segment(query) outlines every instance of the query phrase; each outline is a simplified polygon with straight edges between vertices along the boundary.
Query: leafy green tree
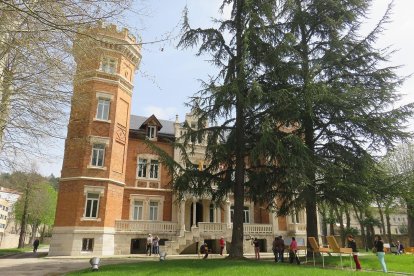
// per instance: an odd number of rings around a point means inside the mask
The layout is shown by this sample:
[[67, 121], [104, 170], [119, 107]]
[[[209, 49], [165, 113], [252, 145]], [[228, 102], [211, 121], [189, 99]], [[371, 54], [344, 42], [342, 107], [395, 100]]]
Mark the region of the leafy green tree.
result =
[[401, 144], [393, 150], [388, 152], [383, 161], [384, 169], [388, 171], [392, 178], [389, 193], [393, 194], [397, 199], [401, 199], [401, 203], [405, 203], [407, 210], [408, 221], [407, 226], [410, 246], [414, 246], [414, 145], [410, 143], [405, 144]]
[[[384, 16], [367, 36], [361, 36], [360, 27], [367, 13], [371, 1], [307, 0], [284, 1], [283, 21], [278, 25], [283, 33], [281, 42], [268, 48], [266, 55], [270, 56], [266, 65], [267, 84], [272, 87], [277, 86], [288, 94], [289, 103], [282, 97], [275, 98], [268, 110], [278, 110], [281, 105], [288, 105], [287, 121], [298, 126], [294, 132], [298, 137], [302, 137], [305, 148], [303, 157], [312, 162], [307, 162], [301, 185], [293, 185], [287, 181], [286, 193], [281, 194], [285, 204], [294, 201], [303, 202], [307, 213], [307, 236], [318, 236], [316, 205], [321, 201], [358, 203], [364, 189], [366, 174], [375, 162], [371, 155], [383, 148], [391, 147], [398, 141], [409, 137], [404, 124], [413, 112], [413, 104], [395, 108], [394, 104], [400, 97], [396, 90], [405, 79], [396, 74], [397, 66], [387, 66], [392, 51], [388, 49], [377, 49], [376, 43], [385, 23], [389, 20], [390, 6]], [[259, 44], [257, 51], [264, 52]]]

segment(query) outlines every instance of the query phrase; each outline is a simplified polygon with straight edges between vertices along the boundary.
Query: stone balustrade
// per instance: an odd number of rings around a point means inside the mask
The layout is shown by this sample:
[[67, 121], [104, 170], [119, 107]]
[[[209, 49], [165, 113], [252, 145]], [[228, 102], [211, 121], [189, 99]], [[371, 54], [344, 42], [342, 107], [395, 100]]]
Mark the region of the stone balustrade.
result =
[[246, 223], [242, 226], [244, 226], [244, 235], [248, 235], [255, 234], [255, 235], [259, 234], [268, 235], [272, 235], [273, 233], [273, 228], [271, 224], [248, 224]]
[[206, 233], [204, 232], [210, 233], [214, 233], [218, 232], [222, 233], [226, 232], [227, 228], [227, 224], [225, 223], [219, 223], [203, 222], [199, 222], [198, 225], [200, 233]]
[[173, 234], [177, 233], [178, 229], [178, 224], [173, 222], [153, 221], [145, 221], [123, 220], [116, 220], [115, 223], [115, 230], [119, 232], [128, 232], [141, 233], [163, 234], [167, 233], [169, 234]]

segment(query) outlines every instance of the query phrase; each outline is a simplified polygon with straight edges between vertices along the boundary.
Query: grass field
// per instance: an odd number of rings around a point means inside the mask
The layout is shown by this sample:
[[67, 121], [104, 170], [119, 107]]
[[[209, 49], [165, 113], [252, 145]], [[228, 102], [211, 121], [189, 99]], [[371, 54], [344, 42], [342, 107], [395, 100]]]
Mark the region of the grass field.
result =
[[[414, 276], [414, 255], [400, 255], [386, 254], [385, 259], [386, 264], [389, 272], [397, 272], [412, 273]], [[370, 254], [358, 256], [360, 261], [362, 269], [375, 270], [381, 270], [381, 267], [377, 258], [376, 255], [370, 253]], [[325, 257], [325, 265], [332, 266], [340, 267], [340, 260], [339, 256], [334, 256], [332, 257]], [[350, 261], [349, 256], [343, 256], [342, 258], [344, 267], [350, 267]], [[316, 258], [317, 265], [322, 265], [322, 258]], [[352, 264], [354, 269], [355, 267], [354, 262]]]
[[[355, 271], [350, 269], [350, 261], [349, 257], [343, 256], [343, 262], [344, 270], [340, 270], [340, 260], [339, 256], [325, 256], [325, 269], [321, 269], [322, 263], [322, 258], [317, 258], [316, 263], [317, 267], [313, 268], [313, 263], [310, 258], [307, 264], [295, 265], [297, 264], [276, 264], [270, 260], [257, 261], [253, 260], [241, 260], [209, 259], [205, 260], [197, 259], [173, 260], [167, 260], [163, 262], [155, 261], [138, 261], [135, 263], [101, 266], [98, 274], [107, 276], [112, 275], [120, 276], [127, 275], [210, 275], [218, 276], [221, 275], [254, 275], [258, 276], [281, 275], [354, 275]], [[386, 255], [385, 259], [389, 272], [399, 272], [408, 275], [414, 275], [414, 255]], [[375, 254], [366, 254], [359, 257], [363, 271], [362, 274], [375, 275], [382, 274], [380, 265]], [[74, 272], [68, 275], [88, 275], [92, 273], [89, 269], [77, 272]], [[354, 269], [355, 265], [352, 263]]]
[[8, 255], [13, 254], [25, 252], [32, 250], [32, 248], [26, 247], [27, 248], [17, 249], [18, 248], [10, 249], [0, 249], [0, 256]]

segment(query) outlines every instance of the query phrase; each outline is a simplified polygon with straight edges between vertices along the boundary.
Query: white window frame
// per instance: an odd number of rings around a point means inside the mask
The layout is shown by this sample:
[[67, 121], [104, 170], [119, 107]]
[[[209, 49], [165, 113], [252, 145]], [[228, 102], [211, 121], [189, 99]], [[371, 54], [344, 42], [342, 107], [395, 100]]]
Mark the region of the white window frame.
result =
[[147, 126], [147, 132], [146, 134], [147, 138], [152, 139], [156, 139], [157, 135], [157, 127], [155, 126]]
[[[81, 219], [82, 221], [85, 220], [95, 220], [100, 221], [99, 215], [100, 201], [101, 198], [104, 194], [105, 188], [101, 186], [84, 186], [84, 190], [85, 202], [83, 216]], [[88, 201], [89, 199], [88, 194], [96, 194], [99, 196], [96, 198], [90, 199], [93, 201], [97, 200], [96, 212], [95, 216], [88, 216], [87, 211]], [[92, 212], [92, 207], [90, 212]]]
[[111, 100], [107, 98], [98, 98], [97, 108], [96, 113], [96, 118], [97, 120], [108, 121], [109, 119], [110, 112]]
[[[158, 214], [159, 216], [159, 212], [160, 202], [157, 200], [150, 200], [149, 203], [149, 211], [148, 216], [150, 221], [158, 221], [159, 219]], [[152, 204], [156, 203], [155, 204], [157, 205], [150, 205]]]
[[[165, 198], [164, 196], [149, 195], [137, 194], [130, 194], [129, 200], [130, 204], [130, 212], [129, 216], [130, 220], [134, 220], [134, 209], [135, 201], [142, 201], [143, 203], [143, 213], [142, 220], [145, 221], [162, 221], [163, 219], [163, 209]], [[156, 202], [158, 207], [154, 208], [154, 205], [152, 209], [157, 209], [152, 211], [153, 212], [155, 211], [156, 216], [156, 220], [150, 220], [155, 218], [153, 214], [151, 218], [150, 216], [151, 208], [150, 209], [151, 202]]]
[[147, 175], [148, 159], [139, 157], [138, 160], [137, 177], [138, 178], [147, 178]]
[[[86, 200], [85, 204], [84, 215], [85, 218], [94, 219], [98, 218], [99, 214], [99, 207], [100, 197], [99, 193], [88, 192], [86, 196]], [[88, 213], [88, 209], [89, 207], [89, 211]], [[94, 197], [91, 196], [93, 195]], [[94, 212], [95, 209], [95, 214]]]
[[[243, 223], [250, 224], [250, 206], [248, 206], [244, 205], [243, 214]], [[230, 213], [231, 223], [233, 223], [234, 211], [234, 205], [231, 205], [230, 209]]]
[[150, 162], [150, 164], [149, 179], [158, 179], [159, 177], [159, 161], [155, 159], [151, 159]]
[[108, 56], [103, 56], [101, 60], [100, 69], [102, 71], [106, 73], [113, 74], [115, 74], [117, 71], [117, 66], [118, 62], [116, 58]]
[[[82, 246], [81, 251], [84, 252], [93, 252], [94, 246], [94, 238], [82, 238]], [[86, 245], [84, 249], [84, 243], [86, 240]], [[89, 249], [90, 247], [90, 251]]]
[[144, 216], [144, 201], [142, 200], [136, 199], [133, 201], [132, 218], [134, 220], [143, 220]]
[[[95, 143], [92, 145], [91, 162], [91, 166], [94, 167], [99, 167], [103, 168], [105, 164], [105, 157], [106, 149], [106, 145], [102, 143]], [[101, 158], [101, 162], [99, 162], [100, 160], [100, 156]], [[95, 163], [94, 161], [95, 158]]]

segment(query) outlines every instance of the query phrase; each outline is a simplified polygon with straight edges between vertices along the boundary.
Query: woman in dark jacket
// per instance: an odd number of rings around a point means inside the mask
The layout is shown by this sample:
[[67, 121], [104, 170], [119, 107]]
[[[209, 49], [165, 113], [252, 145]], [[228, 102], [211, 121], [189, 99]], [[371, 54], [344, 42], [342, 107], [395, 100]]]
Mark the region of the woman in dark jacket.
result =
[[384, 246], [381, 236], [377, 235], [375, 237], [374, 245], [378, 259], [382, 267], [383, 272], [387, 273], [387, 269], [384, 257], [385, 257]]

